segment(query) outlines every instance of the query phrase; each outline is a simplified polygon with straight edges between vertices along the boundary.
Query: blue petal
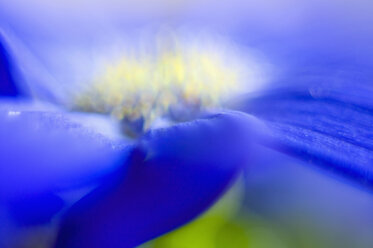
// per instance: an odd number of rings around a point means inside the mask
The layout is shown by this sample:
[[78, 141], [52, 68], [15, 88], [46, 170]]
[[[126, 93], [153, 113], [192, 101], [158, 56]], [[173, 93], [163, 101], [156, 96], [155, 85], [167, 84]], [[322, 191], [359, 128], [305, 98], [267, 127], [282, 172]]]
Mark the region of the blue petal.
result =
[[125, 146], [117, 144], [106, 137], [83, 125], [75, 118], [63, 113], [35, 111], [19, 111], [15, 105], [10, 111], [0, 110], [0, 199], [13, 198], [19, 196], [36, 194], [48, 191], [68, 189], [73, 187], [92, 183], [108, 174], [121, 164], [125, 156]]
[[42, 193], [13, 199], [6, 204], [9, 213], [13, 221], [19, 225], [39, 225], [48, 223], [54, 215], [60, 211], [65, 205], [65, 203], [62, 198], [51, 192]]
[[246, 114], [230, 112], [163, 129], [157, 129], [149, 132], [141, 140], [130, 161], [130, 169], [126, 173], [118, 172], [117, 178], [100, 187], [79, 202], [67, 213], [60, 232], [56, 247], [82, 248], [109, 247], [133, 247], [175, 228], [191, 220], [207, 208], [225, 191], [242, 167], [247, 163], [250, 156], [251, 138], [255, 135], [251, 131], [255, 128], [256, 120]]
[[241, 104], [240, 109], [267, 121], [267, 125], [272, 129], [272, 140], [266, 144], [275, 149], [320, 166], [334, 173], [342, 175], [373, 189], [373, 145], [372, 141], [373, 135], [373, 102], [371, 97], [372, 93], [368, 86], [356, 85], [350, 88], [345, 84], [338, 87], [321, 87], [302, 89], [288, 89], [269, 92], [253, 97], [248, 96]]
[[17, 87], [14, 76], [12, 73], [12, 65], [11, 60], [9, 54], [6, 49], [6, 48], [2, 37], [0, 33], [0, 96], [7, 96], [12, 97], [20, 95], [21, 93], [20, 89]]

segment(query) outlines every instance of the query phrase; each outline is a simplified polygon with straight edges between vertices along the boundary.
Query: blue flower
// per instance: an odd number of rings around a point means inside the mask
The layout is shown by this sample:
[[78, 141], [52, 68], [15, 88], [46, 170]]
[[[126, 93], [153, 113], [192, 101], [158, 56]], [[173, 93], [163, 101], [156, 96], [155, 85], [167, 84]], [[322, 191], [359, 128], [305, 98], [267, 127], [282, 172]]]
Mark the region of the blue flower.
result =
[[[252, 133], [258, 123], [256, 119], [239, 112], [224, 112], [209, 115], [201, 119], [164, 128], [150, 130], [136, 141], [113, 140], [85, 125], [82, 120], [85, 114], [74, 115], [60, 109], [49, 109], [44, 106], [35, 106], [26, 100], [3, 99], [1, 107], [1, 177], [1, 200], [9, 209], [14, 219], [24, 225], [33, 225], [47, 222], [68, 203], [60, 194], [89, 186], [95, 189], [72, 205], [63, 216], [57, 247], [101, 247], [106, 245], [132, 247], [182, 225], [195, 217], [210, 206], [228, 187], [249, 159], [250, 153], [251, 139], [258, 134]], [[5, 67], [4, 71], [11, 76], [9, 68]], [[110, 230], [109, 234], [101, 231], [105, 229]]]
[[[0, 92], [1, 96], [0, 129], [0, 176], [0, 203], [8, 209], [8, 213], [18, 224], [33, 225], [47, 222], [58, 216], [61, 220], [56, 247], [133, 247], [182, 225], [193, 219], [210, 206], [222, 195], [244, 167], [255, 162], [256, 147], [264, 146], [301, 159], [339, 175], [369, 190], [373, 184], [371, 129], [373, 121], [369, 87], [362, 84], [350, 86], [348, 79], [333, 77], [339, 84], [309, 84], [284, 86], [280, 89], [245, 95], [230, 105], [233, 110], [222, 110], [214, 114], [192, 113], [188, 121], [159, 128], [150, 128], [134, 140], [118, 138], [97, 127], [98, 118], [87, 120], [88, 113], [72, 113], [60, 106], [35, 103], [32, 98], [35, 94], [53, 102], [61, 103], [65, 97], [52, 95], [50, 91], [56, 84], [46, 90], [39, 81], [48, 81], [54, 78], [41, 73], [42, 67], [34, 68], [29, 56], [11, 56], [18, 52], [8, 48], [3, 40], [0, 44]], [[138, 124], [142, 132], [148, 121], [136, 112], [130, 112], [130, 121], [122, 117], [123, 125], [132, 133], [138, 134]], [[116, 114], [116, 110], [103, 99], [103, 104], [97, 107], [92, 104], [86, 108], [95, 112], [104, 105], [104, 113]], [[186, 102], [178, 113], [184, 117], [188, 115], [189, 99], [196, 96], [187, 91], [193, 96], [175, 100]], [[20, 50], [19, 41], [10, 35], [8, 39]], [[60, 74], [67, 72], [54, 64], [55, 73]], [[73, 198], [70, 204], [65, 194], [73, 192]], [[84, 104], [77, 104], [79, 111], [86, 110]], [[80, 194], [76, 191], [83, 188], [87, 191]], [[60, 218], [58, 214], [62, 209], [66, 210]], [[60, 78], [71, 79], [69, 74]], [[41, 64], [48, 63], [48, 57]]]

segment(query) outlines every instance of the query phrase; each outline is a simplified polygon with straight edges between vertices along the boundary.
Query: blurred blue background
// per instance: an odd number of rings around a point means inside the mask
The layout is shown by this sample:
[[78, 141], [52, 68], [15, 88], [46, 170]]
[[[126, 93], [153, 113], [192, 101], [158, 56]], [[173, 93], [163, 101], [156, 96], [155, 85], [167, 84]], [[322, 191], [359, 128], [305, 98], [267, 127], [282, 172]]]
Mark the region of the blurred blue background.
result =
[[[287, 85], [316, 83], [326, 85], [337, 85], [344, 81], [370, 88], [373, 62], [373, 30], [371, 26], [373, 19], [373, 2], [368, 0], [345, 1], [297, 0], [247, 0], [216, 1], [210, 0], [186, 0], [124, 1], [115, 0], [99, 1], [42, 1], [0, 0], [0, 17], [1, 27], [18, 59], [23, 61], [29, 76], [28, 81], [43, 81], [37, 83], [34, 90], [48, 99], [57, 97], [44, 89], [56, 88], [52, 81], [81, 81], [89, 78], [98, 65], [88, 63], [95, 54], [104, 53], [119, 40], [137, 42], [132, 36], [144, 30], [154, 30], [161, 26], [217, 34], [227, 37], [240, 46], [248, 48], [269, 65], [266, 77], [266, 87], [274, 88]], [[294, 159], [263, 149], [261, 159], [248, 167], [239, 180], [213, 208], [196, 220], [181, 228], [146, 244], [142, 247], [172, 248], [225, 247], [280, 248], [368, 248], [373, 247], [373, 198], [372, 193]], [[35, 59], [42, 65], [35, 69]], [[34, 54], [29, 56], [26, 50]]]

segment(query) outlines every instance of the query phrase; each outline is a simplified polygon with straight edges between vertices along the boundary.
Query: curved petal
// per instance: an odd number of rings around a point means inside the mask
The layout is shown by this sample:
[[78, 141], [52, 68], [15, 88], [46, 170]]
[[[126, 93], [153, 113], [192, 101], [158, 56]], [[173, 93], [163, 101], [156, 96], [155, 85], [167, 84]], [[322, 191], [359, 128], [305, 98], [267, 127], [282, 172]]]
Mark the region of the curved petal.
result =
[[70, 209], [65, 217], [59, 235], [56, 247], [82, 248], [89, 247], [133, 247], [175, 228], [191, 220], [211, 205], [227, 188], [251, 155], [250, 151], [251, 139], [254, 133], [256, 122], [254, 118], [242, 113], [231, 112], [216, 115], [211, 117], [173, 126], [168, 128], [152, 130], [142, 138], [130, 161], [130, 169], [124, 178], [119, 172], [116, 180], [112, 180], [105, 185], [101, 186]]
[[19, 88], [17, 87], [14, 76], [12, 74], [12, 67], [10, 58], [9, 54], [6, 49], [3, 39], [0, 32], [0, 96], [7, 96], [12, 97], [17, 96], [21, 93]]
[[273, 148], [301, 159], [321, 166], [334, 173], [341, 174], [370, 188], [373, 188], [373, 147], [372, 143], [373, 133], [373, 102], [371, 96], [372, 92], [368, 85], [362, 86], [348, 87], [345, 83], [343, 87], [322, 87], [302, 89], [287, 89], [268, 92], [256, 97], [248, 97], [242, 101], [240, 109], [248, 113], [253, 114], [267, 121], [267, 125], [272, 129], [272, 141], [266, 144]]
[[68, 189], [74, 186], [79, 186], [94, 182], [113, 171], [116, 167], [120, 166], [126, 155], [126, 146], [113, 141], [86, 125], [80, 124], [77, 117], [58, 112], [26, 111], [17, 110], [17, 105], [7, 111], [0, 108], [0, 197], [15, 198], [19, 196], [41, 193], [50, 190]]

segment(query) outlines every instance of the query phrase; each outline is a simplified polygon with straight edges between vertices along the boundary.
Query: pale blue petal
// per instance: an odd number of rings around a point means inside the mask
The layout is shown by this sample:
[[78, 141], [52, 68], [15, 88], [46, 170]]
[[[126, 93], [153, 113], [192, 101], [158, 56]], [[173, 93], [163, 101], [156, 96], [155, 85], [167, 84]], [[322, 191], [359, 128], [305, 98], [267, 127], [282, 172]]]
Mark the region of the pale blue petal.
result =
[[344, 83], [337, 87], [320, 86], [315, 88], [297, 89], [290, 89], [278, 90], [255, 96], [247, 96], [241, 103], [240, 109], [256, 116], [266, 121], [267, 125], [272, 131], [270, 140], [266, 145], [283, 152], [320, 166], [336, 174], [341, 174], [370, 188], [373, 188], [373, 102], [371, 96], [372, 91], [369, 85], [362, 86], [356, 83], [355, 87], [348, 86]]
[[115, 142], [91, 128], [79, 123], [79, 118], [61, 112], [27, 111], [18, 110], [18, 106], [13, 105], [9, 110], [1, 109], [0, 114], [0, 159], [1, 163], [0, 170], [0, 196], [7, 198], [43, 192], [49, 190], [62, 190], [95, 182], [108, 174], [124, 162], [126, 145]]

